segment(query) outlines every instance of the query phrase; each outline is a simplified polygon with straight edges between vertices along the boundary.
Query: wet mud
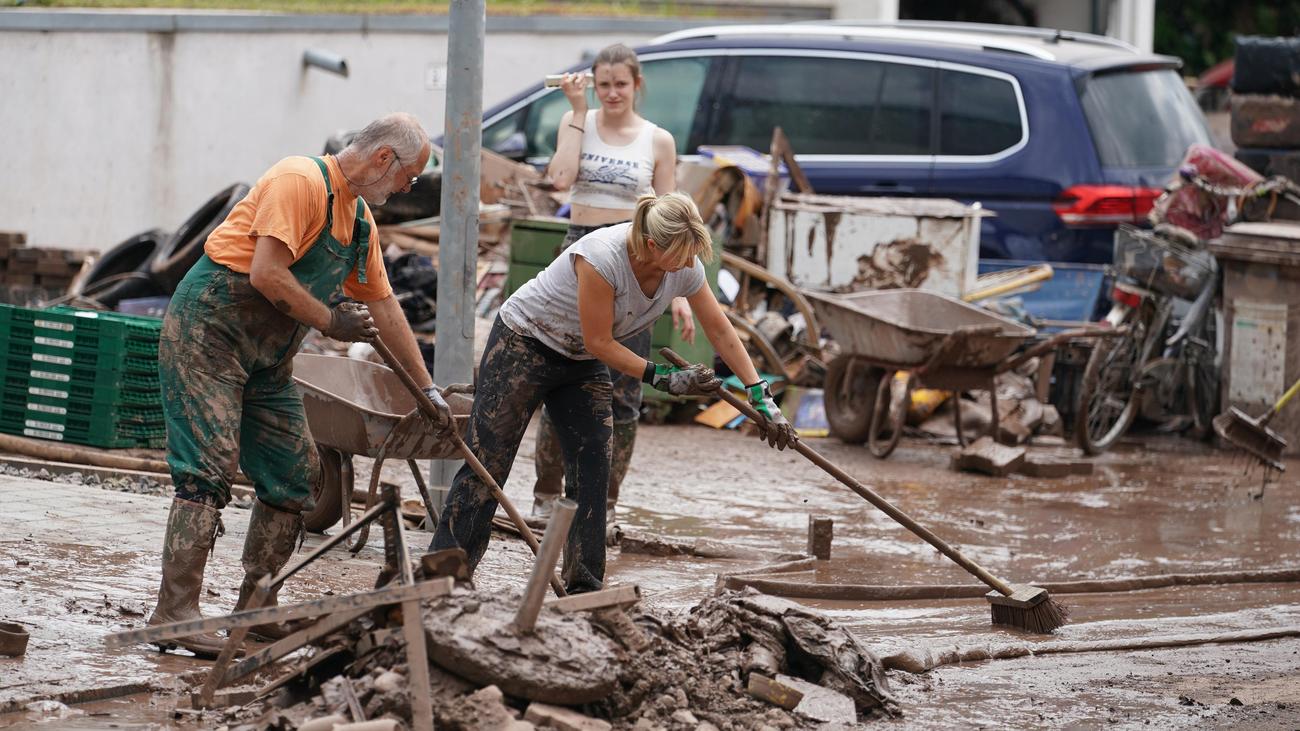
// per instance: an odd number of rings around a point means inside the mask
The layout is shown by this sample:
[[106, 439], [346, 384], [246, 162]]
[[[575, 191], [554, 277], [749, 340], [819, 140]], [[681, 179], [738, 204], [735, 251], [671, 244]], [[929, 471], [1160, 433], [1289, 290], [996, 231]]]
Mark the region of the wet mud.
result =
[[[1094, 475], [1054, 479], [980, 477], [948, 470], [949, 449], [906, 440], [889, 460], [876, 460], [861, 448], [816, 439], [815, 448], [992, 571], [1015, 582], [1058, 581], [1164, 574], [1300, 567], [1300, 462], [1290, 462], [1291, 472], [1264, 488], [1225, 453], [1179, 440], [1130, 442], [1098, 459]], [[781, 578], [824, 583], [907, 585], [971, 583], [969, 575], [793, 452], [776, 452], [737, 434], [694, 426], [642, 427], [616, 517], [626, 531], [690, 543], [702, 538], [752, 552], [752, 559], [610, 553], [607, 581], [640, 584], [645, 604], [656, 611], [685, 611], [713, 593], [716, 575], [756, 567], [775, 554], [804, 551], [809, 514], [835, 519], [832, 559], [814, 570]], [[924, 675], [888, 672], [903, 718], [883, 723], [906, 728], [1083, 726], [1186, 728], [1294, 728], [1300, 725], [1300, 640], [1286, 639], [1246, 644], [1034, 657], [942, 667]], [[163, 690], [166, 678], [206, 666], [189, 658], [140, 648], [102, 650], [102, 634], [141, 623], [153, 602], [166, 499], [83, 488], [87, 494], [116, 496], [84, 506], [51, 503], [44, 513], [0, 514], [0, 618], [29, 624], [32, 639], [25, 659], [0, 658], [0, 706], [36, 695], [140, 681]], [[983, 599], [870, 602], [801, 601], [834, 617], [879, 657], [913, 647], [1117, 639], [1300, 625], [1300, 585], [1246, 584], [1059, 596], [1071, 611], [1071, 623], [1043, 639], [993, 627]], [[0, 714], [0, 727], [75, 728], [188, 724], [170, 716], [167, 692], [75, 705], [85, 716], [43, 719], [33, 711]], [[374, 540], [357, 559], [338, 552], [285, 586], [282, 603], [369, 587], [382, 557]], [[238, 584], [242, 510], [225, 510], [229, 530], [209, 564], [205, 610], [230, 611]], [[480, 590], [515, 590], [525, 582], [532, 563], [523, 543], [496, 535], [475, 576]], [[504, 491], [526, 511], [532, 496], [532, 426]], [[146, 520], [126, 500], [155, 502], [156, 523], [126, 529], [103, 525]], [[383, 475], [416, 495], [404, 465], [389, 464]], [[427, 548], [428, 533], [411, 532], [411, 547], [417, 554]], [[357, 460], [358, 475], [368, 475], [368, 462]], [[0, 494], [13, 478], [0, 477]]]

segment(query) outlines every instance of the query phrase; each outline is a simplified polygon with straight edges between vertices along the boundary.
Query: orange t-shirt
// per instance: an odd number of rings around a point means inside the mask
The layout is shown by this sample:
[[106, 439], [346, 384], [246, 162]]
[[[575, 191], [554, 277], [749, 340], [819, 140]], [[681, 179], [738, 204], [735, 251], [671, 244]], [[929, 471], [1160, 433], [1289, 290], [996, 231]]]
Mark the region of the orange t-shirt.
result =
[[[324, 229], [327, 191], [320, 169], [312, 158], [296, 156], [283, 159], [270, 168], [207, 239], [204, 250], [213, 261], [245, 274], [249, 273], [257, 238], [263, 236], [273, 237], [286, 244], [297, 262], [308, 251]], [[381, 300], [392, 294], [379, 244], [377, 228], [367, 205], [363, 214], [370, 225], [370, 241], [366, 265], [367, 283], [360, 283], [355, 267], [342, 286], [346, 295], [362, 302]], [[326, 155], [325, 161], [334, 195], [332, 235], [345, 246], [350, 246], [353, 234], [357, 196], [352, 195], [335, 157]]]

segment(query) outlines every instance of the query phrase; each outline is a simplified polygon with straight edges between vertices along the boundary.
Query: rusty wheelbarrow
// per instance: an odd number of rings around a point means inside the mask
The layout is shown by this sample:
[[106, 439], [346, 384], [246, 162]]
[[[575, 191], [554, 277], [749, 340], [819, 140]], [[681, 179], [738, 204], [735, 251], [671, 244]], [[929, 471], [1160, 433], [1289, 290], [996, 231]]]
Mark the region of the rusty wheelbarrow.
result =
[[[998, 433], [998, 415], [994, 376], [1013, 369], [1075, 337], [1097, 335], [1091, 330], [1066, 330], [1017, 353], [1021, 346], [1037, 334], [1035, 329], [954, 298], [913, 288], [841, 294], [805, 292], [830, 336], [841, 346], [841, 354], [828, 365], [825, 387], [825, 409], [833, 430], [846, 442], [866, 441], [873, 454], [883, 459], [893, 452], [901, 435], [908, 397], [913, 388], [924, 387], [953, 391], [986, 390], [991, 398], [992, 433]], [[958, 443], [967, 444], [962, 428], [960, 399], [954, 399]], [[907, 373], [905, 378], [895, 379], [897, 373]]]
[[[306, 529], [320, 532], [342, 519], [345, 526], [350, 522], [353, 486], [352, 455], [374, 458], [366, 501], [367, 510], [377, 502], [381, 470], [385, 459], [405, 459], [419, 488], [429, 522], [433, 523], [435, 513], [416, 460], [460, 458], [456, 441], [435, 433], [418, 411], [416, 401], [394, 372], [382, 365], [350, 358], [302, 353], [294, 358], [294, 377], [303, 399], [308, 424], [322, 459], [322, 481], [314, 493], [316, 508], [305, 516]], [[472, 405], [472, 387], [451, 385], [441, 391], [453, 413], [458, 430], [463, 433]], [[348, 550], [359, 551], [367, 539], [368, 527], [363, 527]]]

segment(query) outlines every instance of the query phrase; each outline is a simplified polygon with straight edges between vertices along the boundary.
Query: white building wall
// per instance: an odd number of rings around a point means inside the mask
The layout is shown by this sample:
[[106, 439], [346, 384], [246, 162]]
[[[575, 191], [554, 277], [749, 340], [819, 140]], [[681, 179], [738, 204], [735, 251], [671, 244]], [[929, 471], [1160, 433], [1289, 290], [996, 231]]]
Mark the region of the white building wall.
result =
[[[384, 113], [398, 110], [414, 112], [434, 135], [444, 127], [446, 32], [317, 32], [294, 30], [280, 32], [24, 30], [12, 28], [14, 13], [0, 13], [0, 132], [7, 143], [0, 147], [0, 230], [27, 231], [30, 245], [104, 249], [153, 226], [172, 230], [208, 198], [236, 180], [251, 183], [273, 162], [289, 154], [319, 154], [328, 135], [355, 128]], [[577, 62], [582, 53], [618, 41], [636, 45], [671, 28], [650, 26], [638, 29], [626, 23], [602, 30], [493, 32], [490, 24], [485, 44], [484, 107], [511, 96], [542, 76]], [[306, 48], [327, 49], [346, 57], [351, 75], [347, 79], [301, 65]], [[145, 25], [140, 14], [127, 14], [128, 25]]]

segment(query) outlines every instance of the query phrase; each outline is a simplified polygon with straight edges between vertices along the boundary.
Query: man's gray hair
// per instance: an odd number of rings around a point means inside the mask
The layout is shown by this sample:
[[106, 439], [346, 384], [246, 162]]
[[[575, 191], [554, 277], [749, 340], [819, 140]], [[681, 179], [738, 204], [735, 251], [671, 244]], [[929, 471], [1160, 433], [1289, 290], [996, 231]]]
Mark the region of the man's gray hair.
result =
[[348, 149], [362, 156], [368, 156], [384, 146], [391, 146], [402, 161], [415, 161], [425, 145], [429, 143], [429, 137], [415, 116], [408, 113], [393, 113], [373, 121], [357, 134], [349, 144]]

